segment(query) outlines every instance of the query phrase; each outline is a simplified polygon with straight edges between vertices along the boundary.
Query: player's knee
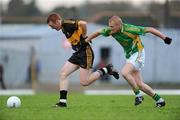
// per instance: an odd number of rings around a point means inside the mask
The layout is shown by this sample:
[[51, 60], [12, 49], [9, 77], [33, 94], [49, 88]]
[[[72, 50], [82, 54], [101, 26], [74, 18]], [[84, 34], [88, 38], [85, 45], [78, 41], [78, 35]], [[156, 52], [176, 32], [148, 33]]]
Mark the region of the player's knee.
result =
[[82, 81], [79, 83], [83, 86], [88, 86], [90, 84], [86, 81]]
[[61, 71], [60, 74], [60, 79], [62, 80], [66, 79], [67, 76], [65, 72]]
[[122, 70], [121, 73], [124, 78], [128, 78], [126, 77], [130, 74], [126, 71]]
[[143, 82], [137, 82], [138, 87], [141, 89], [143, 89], [143, 86], [144, 88]]

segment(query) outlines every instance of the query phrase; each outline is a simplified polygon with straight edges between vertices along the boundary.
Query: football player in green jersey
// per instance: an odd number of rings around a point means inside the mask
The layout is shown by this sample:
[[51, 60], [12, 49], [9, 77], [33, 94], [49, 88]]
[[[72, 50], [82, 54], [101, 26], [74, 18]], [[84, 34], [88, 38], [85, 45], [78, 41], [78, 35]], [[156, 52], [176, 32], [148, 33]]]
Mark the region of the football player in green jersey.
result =
[[94, 54], [90, 44], [87, 42], [85, 42], [86, 34], [87, 31], [86, 22], [81, 20], [66, 19], [62, 19], [60, 15], [57, 13], [52, 13], [48, 16], [47, 20], [47, 24], [53, 29], [58, 30], [56, 31], [62, 30], [62, 31], [71, 45], [74, 52], [72, 56], [66, 62], [61, 69], [60, 74], [60, 85], [59, 83], [60, 91], [60, 98], [59, 102], [54, 105], [57, 107], [65, 107], [67, 106], [67, 102], [68, 82], [69, 84], [68, 76], [75, 71], [79, 69], [80, 71], [80, 81], [81, 85], [86, 86], [90, 85], [92, 83], [98, 79], [103, 75], [108, 74], [114, 76], [117, 80], [119, 77], [119, 73], [114, 70], [112, 65], [110, 64], [94, 72], [92, 72], [92, 67], [94, 58]]
[[171, 44], [172, 39], [166, 36], [158, 30], [152, 27], [145, 27], [128, 24], [123, 23], [120, 17], [116, 16], [114, 16], [109, 19], [108, 27], [107, 27], [96, 32], [90, 35], [85, 41], [88, 42], [100, 35], [104, 36], [106, 37], [111, 36], [123, 47], [126, 59], [126, 63], [123, 67], [121, 71], [122, 76], [124, 77], [132, 88], [135, 94], [135, 103], [133, 104], [137, 105], [141, 104], [144, 99], [141, 93], [140, 94], [140, 90], [150, 96], [156, 101], [156, 105], [157, 107], [161, 107], [165, 106], [165, 101], [161, 96], [154, 92], [152, 88], [143, 82], [143, 79], [140, 70], [144, 65], [145, 58], [145, 54], [144, 47], [142, 43], [139, 35], [144, 35], [147, 33], [151, 33], [159, 37], [167, 44]]

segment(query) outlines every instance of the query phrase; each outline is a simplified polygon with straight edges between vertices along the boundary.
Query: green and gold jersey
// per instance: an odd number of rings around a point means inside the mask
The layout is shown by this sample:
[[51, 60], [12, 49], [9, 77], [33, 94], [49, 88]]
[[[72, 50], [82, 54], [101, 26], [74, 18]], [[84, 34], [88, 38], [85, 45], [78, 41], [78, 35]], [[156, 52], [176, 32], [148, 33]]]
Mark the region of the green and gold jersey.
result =
[[121, 30], [121, 31], [114, 33], [112, 33], [111, 29], [108, 27], [105, 28], [101, 30], [100, 34], [106, 37], [111, 36], [116, 39], [116, 40], [123, 48], [127, 59], [133, 54], [136, 52], [141, 51], [144, 47], [140, 39], [139, 35], [145, 35], [146, 31], [145, 33], [145, 27], [140, 26], [136, 26], [129, 24], [123, 24]]

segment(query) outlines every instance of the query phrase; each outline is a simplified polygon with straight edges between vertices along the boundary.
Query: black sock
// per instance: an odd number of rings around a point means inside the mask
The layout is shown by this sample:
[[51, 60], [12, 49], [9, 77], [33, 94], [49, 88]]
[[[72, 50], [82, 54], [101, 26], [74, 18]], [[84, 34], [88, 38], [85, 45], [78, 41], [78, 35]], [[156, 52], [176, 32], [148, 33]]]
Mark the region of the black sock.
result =
[[60, 90], [60, 99], [67, 99], [67, 91], [65, 90]]
[[98, 70], [102, 76], [106, 74], [107, 74], [107, 69], [108, 68], [105, 67], [101, 68]]

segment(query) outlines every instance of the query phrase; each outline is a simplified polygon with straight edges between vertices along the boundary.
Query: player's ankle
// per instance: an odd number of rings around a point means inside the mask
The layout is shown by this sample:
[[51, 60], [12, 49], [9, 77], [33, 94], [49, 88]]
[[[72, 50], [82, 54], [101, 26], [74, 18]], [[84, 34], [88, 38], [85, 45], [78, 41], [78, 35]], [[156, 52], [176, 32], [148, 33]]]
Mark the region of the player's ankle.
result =
[[99, 68], [101, 69], [97, 70], [101, 75], [102, 76], [108, 73], [108, 71], [106, 67], [102, 67], [104, 68]]

